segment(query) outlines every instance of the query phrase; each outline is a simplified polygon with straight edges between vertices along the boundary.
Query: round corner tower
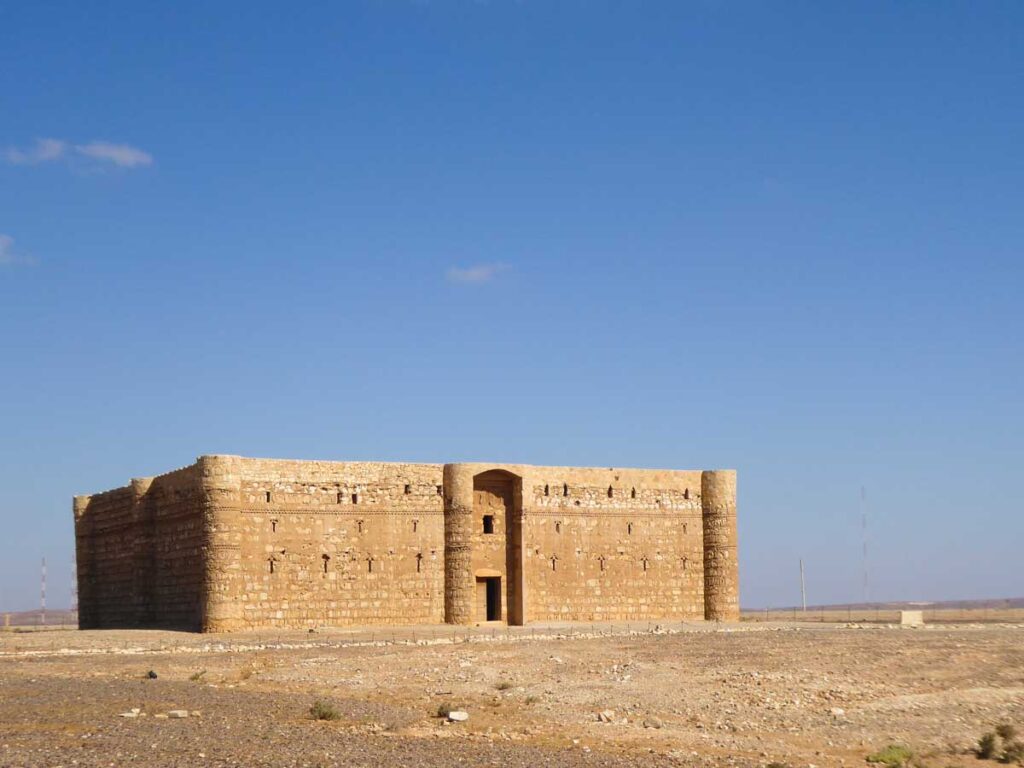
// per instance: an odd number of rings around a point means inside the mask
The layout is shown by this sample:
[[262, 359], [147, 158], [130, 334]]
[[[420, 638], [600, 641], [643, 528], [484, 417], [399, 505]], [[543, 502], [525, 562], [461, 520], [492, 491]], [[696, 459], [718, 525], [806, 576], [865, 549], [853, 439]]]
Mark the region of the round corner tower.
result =
[[702, 472], [701, 487], [704, 557], [704, 584], [705, 620], [739, 621], [736, 497], [736, 472], [732, 470], [716, 470]]
[[238, 456], [204, 455], [197, 459], [200, 507], [203, 515], [204, 566], [202, 594], [198, 622], [202, 632], [229, 631], [242, 628], [240, 597], [241, 588], [239, 503], [241, 483]]
[[471, 624], [473, 620], [473, 596], [474, 582], [471, 566], [472, 549], [471, 544], [473, 517], [473, 466], [459, 464], [446, 464], [443, 469], [444, 497], [444, 564], [445, 568], [444, 593], [445, 622], [451, 624]]

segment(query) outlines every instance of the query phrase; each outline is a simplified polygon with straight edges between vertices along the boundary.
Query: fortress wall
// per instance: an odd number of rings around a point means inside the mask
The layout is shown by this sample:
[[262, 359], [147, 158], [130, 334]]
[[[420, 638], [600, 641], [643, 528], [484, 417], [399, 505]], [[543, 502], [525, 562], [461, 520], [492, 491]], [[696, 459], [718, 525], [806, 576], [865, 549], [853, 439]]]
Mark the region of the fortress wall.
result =
[[151, 479], [145, 499], [150, 506], [145, 550], [137, 544], [137, 552], [144, 552], [139, 569], [140, 574], [148, 573], [152, 581], [146, 592], [146, 626], [198, 629], [200, 625], [200, 608], [204, 582], [203, 520], [199, 502], [197, 471], [195, 465]]
[[441, 465], [236, 459], [239, 473], [238, 523], [239, 593], [233, 597], [240, 604], [240, 627], [272, 626], [297, 627], [327, 625], [438, 623], [444, 619], [444, 533]]
[[76, 551], [79, 585], [79, 622], [81, 628], [97, 628], [133, 625], [135, 619], [134, 592], [134, 571], [135, 529], [132, 489], [126, 486], [91, 496], [75, 497]]
[[91, 496], [76, 497], [74, 506], [76, 522], [76, 553], [78, 562], [80, 627], [86, 628], [158, 626], [187, 629], [198, 629], [198, 610], [202, 589], [201, 579], [203, 560], [200, 511], [197, 504], [196, 467], [189, 467], [154, 478], [135, 478], [127, 486]]
[[701, 471], [690, 472], [551, 468], [535, 468], [526, 472], [523, 486], [525, 515], [523, 541], [527, 617], [533, 621], [564, 620], [597, 621], [613, 620], [700, 619], [703, 615], [703, 539], [701, 509]]

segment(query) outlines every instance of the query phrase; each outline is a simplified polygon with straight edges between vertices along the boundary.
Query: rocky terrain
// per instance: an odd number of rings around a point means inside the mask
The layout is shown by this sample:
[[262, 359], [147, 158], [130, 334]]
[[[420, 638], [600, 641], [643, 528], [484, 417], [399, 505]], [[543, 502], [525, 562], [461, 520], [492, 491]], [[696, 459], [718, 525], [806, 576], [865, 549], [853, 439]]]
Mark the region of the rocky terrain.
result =
[[[697, 624], [666, 627], [585, 626], [454, 631], [434, 628], [355, 632], [332, 631], [209, 636], [143, 631], [0, 633], [0, 766], [195, 766], [545, 765], [808, 766], [865, 765], [865, 757], [893, 743], [909, 746], [925, 766], [985, 766], [971, 752], [982, 732], [1009, 721], [1024, 727], [1024, 626], [996, 625], [906, 629], [882, 626], [757, 624], [721, 626]], [[317, 700], [337, 719], [315, 720], [309, 710]], [[450, 709], [469, 713], [462, 723], [438, 715]]]

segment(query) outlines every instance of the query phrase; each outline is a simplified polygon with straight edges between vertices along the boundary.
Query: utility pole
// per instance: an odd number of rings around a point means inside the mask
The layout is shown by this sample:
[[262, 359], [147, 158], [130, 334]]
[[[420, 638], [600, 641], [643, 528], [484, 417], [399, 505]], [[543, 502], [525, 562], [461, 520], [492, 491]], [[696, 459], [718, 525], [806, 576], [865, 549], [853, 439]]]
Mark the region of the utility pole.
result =
[[40, 623], [42, 626], [46, 626], [46, 585], [47, 573], [46, 558], [42, 557], [41, 578], [41, 600]]
[[802, 558], [799, 560], [800, 572], [801, 595], [802, 603], [802, 609], [805, 613], [807, 609], [805, 583], [804, 565]]

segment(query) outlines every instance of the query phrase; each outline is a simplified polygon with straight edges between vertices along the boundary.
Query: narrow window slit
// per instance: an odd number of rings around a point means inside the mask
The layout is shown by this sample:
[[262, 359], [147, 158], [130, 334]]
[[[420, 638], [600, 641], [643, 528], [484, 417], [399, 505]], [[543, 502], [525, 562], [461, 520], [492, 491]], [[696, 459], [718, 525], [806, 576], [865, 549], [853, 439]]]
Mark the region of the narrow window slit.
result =
[[563, 483], [563, 496], [566, 497], [569, 495], [569, 489], [567, 483]]
[[631, 489], [631, 497], [632, 499], [636, 499], [636, 495], [637, 496], [635, 487]]
[[607, 490], [607, 494], [608, 498], [613, 498], [614, 494], [613, 487], [610, 485]]
[[410, 495], [412, 491], [412, 487], [409, 483], [404, 486], [404, 491], [405, 495]]
[[422, 561], [423, 557], [422, 553], [417, 553], [416, 558], [416, 572], [419, 573], [421, 572]]
[[265, 495], [265, 500], [267, 503], [271, 502], [271, 492], [266, 490]]
[[354, 504], [358, 504], [359, 500], [359, 496], [358, 493], [352, 493], [351, 496], [351, 503]]
[[330, 556], [326, 554], [322, 554], [323, 566], [323, 571], [326, 575], [328, 573], [329, 567]]
[[494, 515], [483, 515], [483, 534], [494, 534]]

